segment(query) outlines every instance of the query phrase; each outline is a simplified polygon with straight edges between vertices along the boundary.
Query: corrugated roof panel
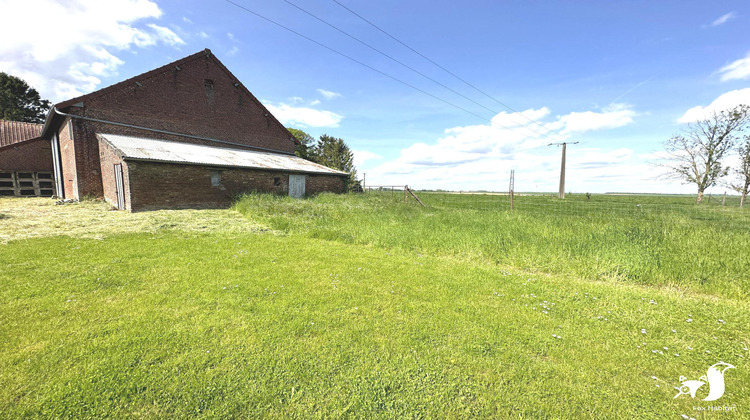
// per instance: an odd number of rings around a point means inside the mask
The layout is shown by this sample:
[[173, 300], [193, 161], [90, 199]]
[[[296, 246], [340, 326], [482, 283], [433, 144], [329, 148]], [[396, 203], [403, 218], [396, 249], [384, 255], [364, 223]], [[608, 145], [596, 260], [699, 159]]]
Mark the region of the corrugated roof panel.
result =
[[0, 147], [18, 143], [40, 137], [43, 124], [27, 123], [23, 122], [0, 120]]
[[162, 162], [224, 166], [278, 170], [319, 174], [348, 175], [347, 173], [329, 168], [292, 155], [287, 155], [256, 151], [209, 146], [111, 134], [99, 134], [102, 138], [123, 153], [125, 159], [158, 161]]

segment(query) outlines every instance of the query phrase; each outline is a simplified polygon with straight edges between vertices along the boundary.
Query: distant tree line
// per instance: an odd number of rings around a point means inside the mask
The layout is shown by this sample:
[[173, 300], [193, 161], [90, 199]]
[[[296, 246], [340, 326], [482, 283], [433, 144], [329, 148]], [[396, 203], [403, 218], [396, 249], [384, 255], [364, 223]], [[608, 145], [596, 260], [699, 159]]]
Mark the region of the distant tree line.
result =
[[290, 132], [299, 142], [296, 147], [295, 154], [300, 157], [320, 164], [330, 168], [350, 173], [348, 187], [350, 191], [361, 191], [362, 187], [361, 183], [357, 178], [357, 174], [356, 169], [353, 163], [353, 153], [343, 139], [323, 134], [317, 140], [309, 134], [301, 130], [293, 128], [287, 128]]
[[[683, 133], [674, 135], [663, 144], [668, 155], [666, 166], [669, 170], [669, 176], [697, 186], [697, 203], [701, 203], [706, 189], [719, 185], [724, 185], [740, 194], [740, 208], [744, 205], [750, 186], [750, 134], [745, 134], [750, 124], [750, 105], [740, 105], [735, 108], [714, 113], [709, 117], [689, 124]], [[735, 167], [726, 166], [724, 160], [735, 151], [739, 157], [739, 164]], [[732, 174], [732, 178], [729, 182], [723, 179]]]

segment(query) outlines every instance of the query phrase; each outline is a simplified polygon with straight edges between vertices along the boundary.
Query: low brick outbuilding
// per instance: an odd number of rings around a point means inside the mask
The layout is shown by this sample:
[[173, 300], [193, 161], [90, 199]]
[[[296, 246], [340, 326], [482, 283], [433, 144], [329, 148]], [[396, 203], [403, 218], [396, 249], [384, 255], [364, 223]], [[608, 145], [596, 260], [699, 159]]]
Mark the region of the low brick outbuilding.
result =
[[[58, 196], [77, 199], [86, 196], [102, 197], [119, 208], [136, 211], [160, 208], [227, 207], [239, 193], [254, 191], [273, 192], [297, 196], [325, 191], [342, 192], [346, 190], [348, 174], [318, 165], [294, 156], [296, 139], [242, 84], [208, 49], [95, 92], [57, 104], [51, 109], [43, 128], [42, 137], [50, 142]], [[205, 161], [202, 156], [233, 156], [229, 162]], [[262, 162], [285, 162], [275, 166]]]
[[51, 196], [55, 193], [53, 174], [51, 143], [43, 139], [41, 135], [43, 125], [39, 124], [0, 120], [0, 196]]
[[327, 191], [345, 193], [348, 174], [293, 156], [248, 150], [209, 146], [108, 134], [98, 134], [104, 197], [118, 207], [133, 211], [169, 208], [184, 208], [219, 207], [231, 202], [239, 194], [249, 192], [263, 192], [287, 194], [297, 197]]

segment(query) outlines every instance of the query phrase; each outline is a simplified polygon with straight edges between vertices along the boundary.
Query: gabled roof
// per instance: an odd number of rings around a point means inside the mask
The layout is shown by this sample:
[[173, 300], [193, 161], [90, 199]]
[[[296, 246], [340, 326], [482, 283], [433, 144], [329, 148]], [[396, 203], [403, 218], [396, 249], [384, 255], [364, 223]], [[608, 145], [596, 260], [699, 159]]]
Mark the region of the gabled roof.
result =
[[126, 160], [148, 161], [181, 164], [259, 169], [325, 175], [348, 176], [348, 173], [332, 169], [299, 157], [275, 153], [253, 151], [241, 149], [234, 149], [152, 139], [147, 138], [107, 134], [98, 134], [99, 138], [118, 151], [121, 157]]
[[[55, 109], [61, 110], [87, 101], [93, 98], [101, 96], [120, 90], [128, 89], [138, 82], [144, 81], [150, 78], [168, 71], [172, 71], [174, 68], [201, 58], [207, 57], [214, 61], [221, 70], [227, 73], [250, 98], [259, 105], [270, 118], [272, 122], [276, 124], [284, 130], [288, 131], [248, 89], [237, 79], [209, 49], [205, 49], [196, 53], [160, 67], [115, 84], [81, 96], [77, 97], [58, 103], [51, 108], [47, 116], [41, 135], [47, 137], [50, 128], [63, 119], [54, 112]], [[290, 132], [288, 137], [298, 145], [300, 143]]]
[[43, 125], [41, 124], [20, 122], [14, 121], [0, 120], [0, 147], [7, 146], [34, 139], [40, 138]]

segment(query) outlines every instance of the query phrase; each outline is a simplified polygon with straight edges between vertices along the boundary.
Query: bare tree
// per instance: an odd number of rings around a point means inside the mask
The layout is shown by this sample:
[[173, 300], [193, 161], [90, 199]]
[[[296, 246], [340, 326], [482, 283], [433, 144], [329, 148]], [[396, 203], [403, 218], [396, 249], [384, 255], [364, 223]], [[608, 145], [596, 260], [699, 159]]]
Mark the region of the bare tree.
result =
[[748, 194], [748, 190], [750, 189], [750, 135], [746, 135], [742, 144], [738, 147], [739, 163], [738, 167], [734, 168], [732, 172], [736, 175], [734, 182], [729, 182], [728, 186], [741, 195], [740, 202], [740, 208], [742, 208]]
[[750, 119], [750, 107], [746, 105], [740, 105], [732, 109], [714, 113], [711, 117], [688, 124], [688, 128], [681, 134], [674, 135], [664, 143], [669, 162], [666, 166], [669, 168], [669, 175], [686, 183], [691, 183], [697, 185], [697, 204], [702, 202], [704, 193], [707, 189], [717, 184], [720, 179], [728, 174], [729, 168], [723, 165], [723, 159], [732, 149], [738, 136], [745, 128]]

